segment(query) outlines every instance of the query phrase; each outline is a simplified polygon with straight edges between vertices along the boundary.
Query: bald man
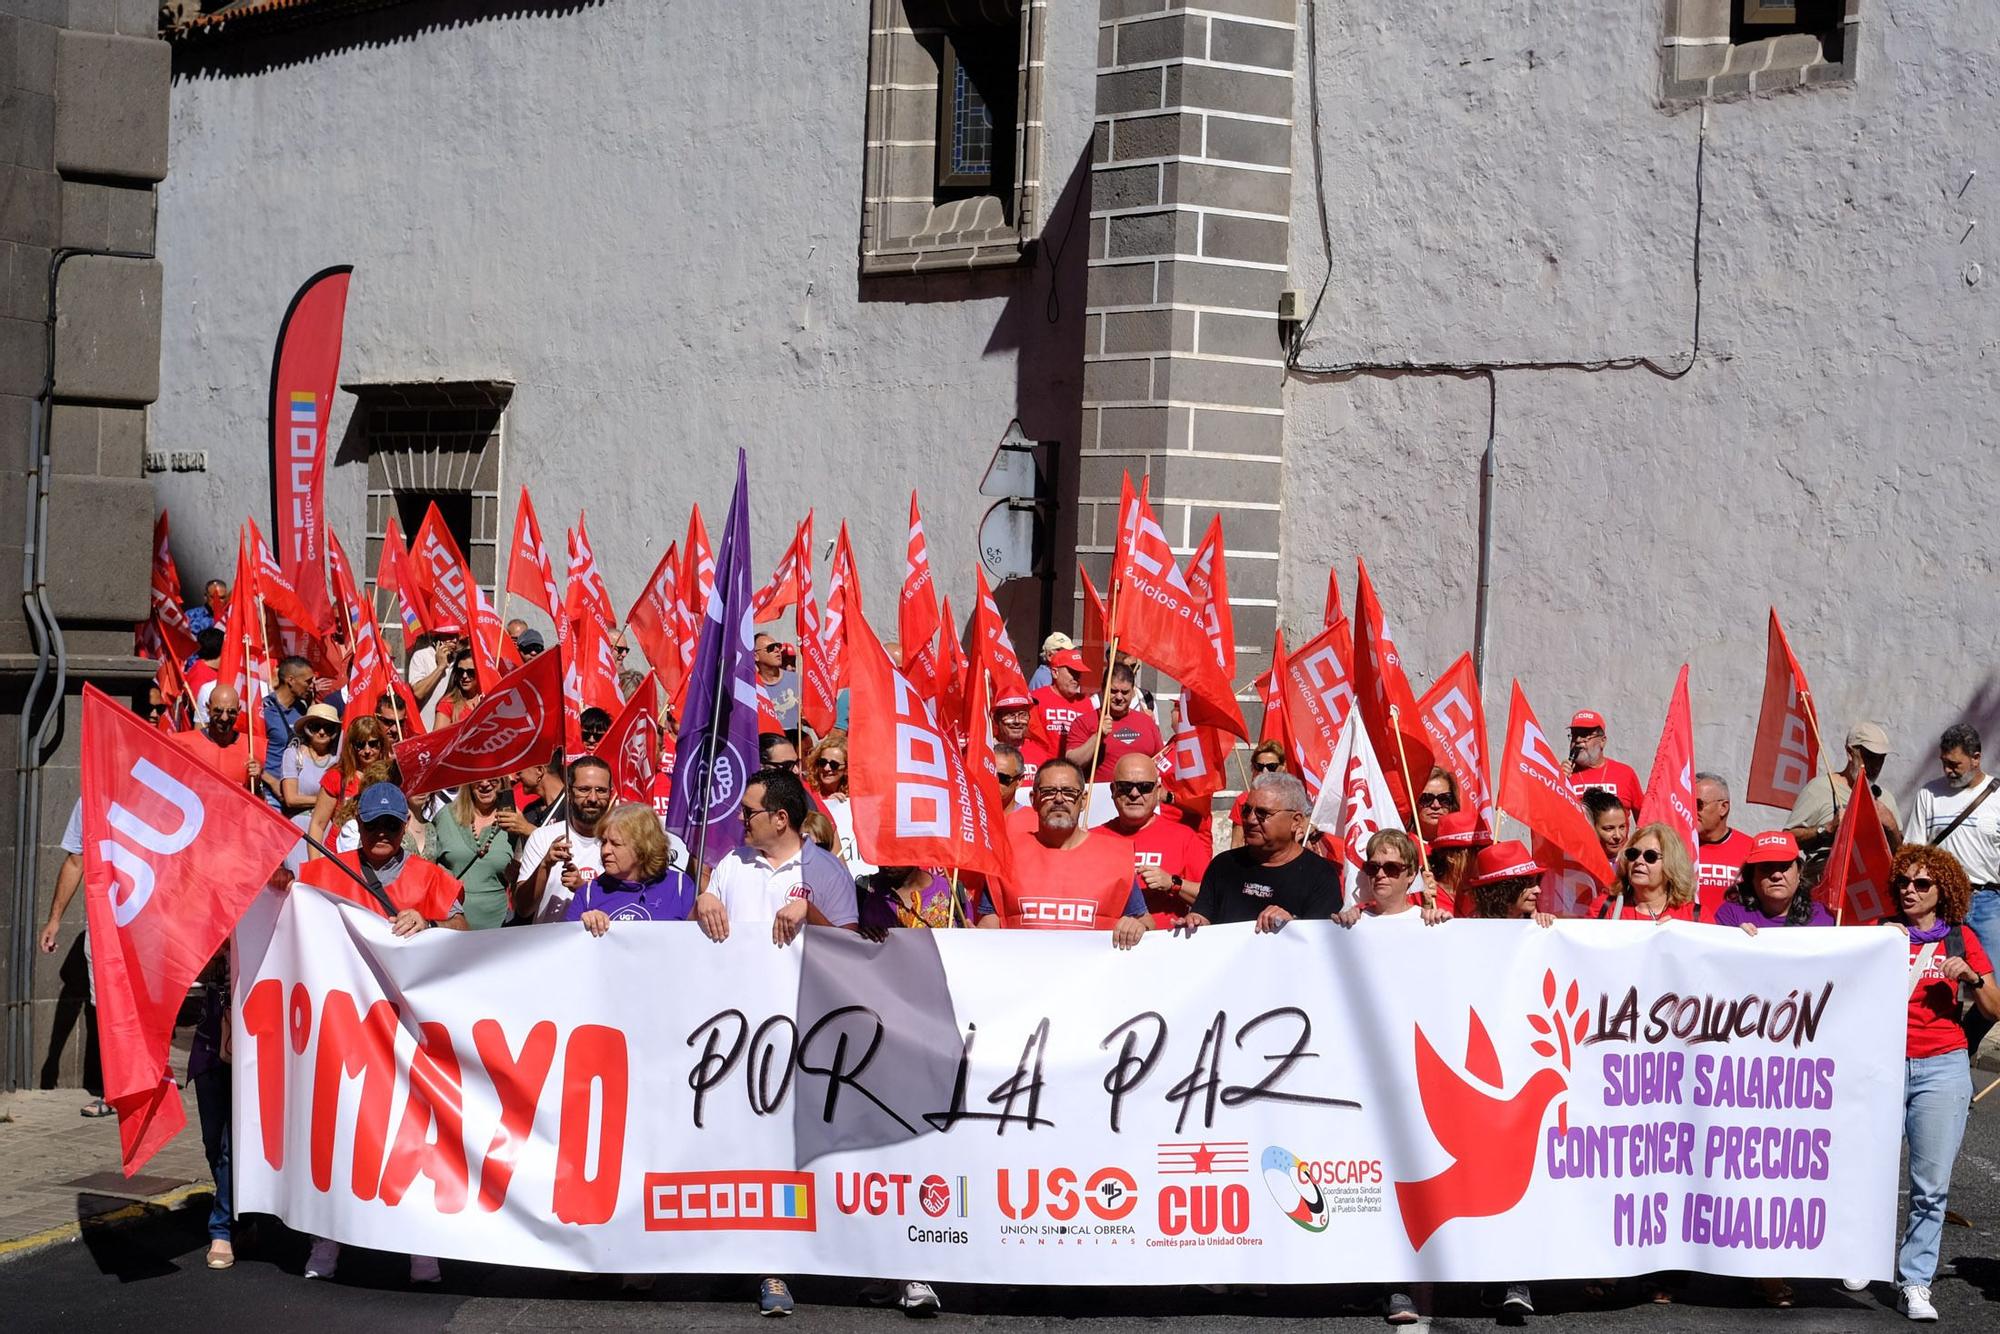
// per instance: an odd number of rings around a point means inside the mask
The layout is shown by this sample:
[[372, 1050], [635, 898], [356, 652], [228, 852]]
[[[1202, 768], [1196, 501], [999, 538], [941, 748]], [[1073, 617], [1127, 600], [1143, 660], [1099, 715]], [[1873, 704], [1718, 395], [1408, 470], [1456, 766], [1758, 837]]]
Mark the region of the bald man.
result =
[[1136, 869], [1155, 926], [1172, 928], [1189, 909], [1212, 857], [1212, 838], [1159, 811], [1164, 786], [1153, 757], [1137, 752], [1122, 755], [1111, 768], [1111, 792], [1118, 815], [1099, 828], [1129, 840]]
[[207, 723], [202, 729], [172, 733], [170, 739], [209, 765], [224, 778], [255, 787], [261, 775], [261, 766], [251, 757], [247, 734], [237, 731], [242, 715], [240, 695], [233, 686], [218, 683], [209, 694]]

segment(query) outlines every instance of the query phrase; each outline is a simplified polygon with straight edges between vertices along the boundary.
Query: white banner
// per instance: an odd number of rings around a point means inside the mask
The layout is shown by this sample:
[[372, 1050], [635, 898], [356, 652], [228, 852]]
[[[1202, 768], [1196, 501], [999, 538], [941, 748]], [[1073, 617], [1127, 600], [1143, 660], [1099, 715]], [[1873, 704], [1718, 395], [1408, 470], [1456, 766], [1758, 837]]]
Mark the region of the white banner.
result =
[[463, 1259], [610, 1272], [821, 1273], [1021, 1284], [1531, 1280], [1682, 1269], [1795, 1277], [1888, 1277], [1896, 1214], [1907, 967], [1902, 936], [1889, 929], [1734, 930], [1681, 924], [1452, 922], [1426, 929], [1413, 913], [1359, 924], [1296, 923], [1273, 937], [1217, 926], [1188, 939], [1155, 932], [1124, 954], [1102, 933], [894, 931], [883, 945], [820, 929], [783, 951], [754, 929], [714, 945], [692, 925], [618, 924], [601, 940], [570, 924], [395, 940], [378, 917], [305, 889], [260, 899], [236, 934], [235, 1151], [237, 1206], [346, 1243]]

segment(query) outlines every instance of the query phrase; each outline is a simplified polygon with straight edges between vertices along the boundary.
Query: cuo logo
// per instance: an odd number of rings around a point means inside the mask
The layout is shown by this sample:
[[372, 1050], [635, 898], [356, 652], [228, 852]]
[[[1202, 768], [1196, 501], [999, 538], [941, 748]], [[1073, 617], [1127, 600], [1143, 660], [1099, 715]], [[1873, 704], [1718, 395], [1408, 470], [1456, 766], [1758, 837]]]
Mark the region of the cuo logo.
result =
[[[133, 764], [131, 778], [178, 811], [181, 821], [176, 829], [160, 829], [116, 801], [110, 806], [107, 821], [114, 833], [149, 853], [164, 857], [178, 854], [195, 842], [205, 821], [204, 807], [195, 793], [142, 757]], [[130, 884], [129, 892], [119, 895], [115, 882], [109, 898], [115, 922], [121, 929], [129, 924], [143, 911], [155, 887], [155, 874], [147, 859], [113, 837], [99, 841], [99, 855]]]
[[[1544, 974], [1542, 997], [1546, 1013], [1528, 1013], [1526, 1023], [1541, 1036], [1530, 1044], [1534, 1053], [1560, 1065], [1545, 1065], [1509, 1096], [1501, 1096], [1506, 1083], [1496, 1050], [1477, 1012], [1468, 1008], [1467, 1046], [1463, 1073], [1445, 1064], [1419, 1026], [1415, 1028], [1415, 1059], [1420, 1099], [1432, 1136], [1454, 1159], [1452, 1166], [1426, 1180], [1396, 1183], [1395, 1188], [1407, 1235], [1416, 1250], [1453, 1218], [1489, 1217], [1507, 1212], [1524, 1197], [1532, 1179], [1539, 1131], [1550, 1103], [1567, 1093], [1573, 1046], [1586, 1032], [1588, 1013], [1581, 1007], [1578, 985], [1571, 982], [1559, 1008], [1555, 975], [1550, 970]], [[1566, 1131], [1566, 1102], [1558, 1104], [1558, 1124]]]

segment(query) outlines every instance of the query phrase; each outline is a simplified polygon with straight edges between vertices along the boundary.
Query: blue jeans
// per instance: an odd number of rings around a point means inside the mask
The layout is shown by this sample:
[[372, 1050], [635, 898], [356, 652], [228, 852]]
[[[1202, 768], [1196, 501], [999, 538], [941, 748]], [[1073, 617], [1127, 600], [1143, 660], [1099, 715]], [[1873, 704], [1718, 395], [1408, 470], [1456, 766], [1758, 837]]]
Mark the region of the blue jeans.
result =
[[233, 1176], [231, 1162], [232, 1077], [230, 1065], [220, 1064], [193, 1079], [204, 1151], [215, 1183], [214, 1200], [208, 1222], [209, 1237], [213, 1240], [231, 1241], [233, 1225]]
[[1910, 1204], [1906, 1228], [1897, 1255], [1897, 1282], [1928, 1286], [1936, 1272], [1951, 1175], [1969, 1111], [1972, 1088], [1969, 1057], [1964, 1050], [1936, 1056], [1906, 1060], [1905, 1131], [1908, 1151]]
[[2000, 889], [1976, 889], [1972, 895], [1966, 923], [1990, 958], [2000, 959]]

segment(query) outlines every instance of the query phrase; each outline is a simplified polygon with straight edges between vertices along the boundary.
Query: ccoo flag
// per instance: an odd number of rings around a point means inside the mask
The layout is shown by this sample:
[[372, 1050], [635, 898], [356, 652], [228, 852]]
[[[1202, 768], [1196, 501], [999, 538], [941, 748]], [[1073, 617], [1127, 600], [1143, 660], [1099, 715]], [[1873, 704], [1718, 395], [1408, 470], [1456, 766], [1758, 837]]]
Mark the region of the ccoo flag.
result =
[[327, 532], [324, 498], [326, 436], [337, 376], [352, 265], [330, 266], [309, 278], [293, 297], [281, 323], [273, 356], [269, 416], [275, 540], [279, 562], [287, 582], [296, 589], [309, 615], [300, 625], [326, 625], [332, 612], [326, 580]]
[[743, 836], [739, 805], [749, 777], [757, 769], [758, 693], [754, 667], [751, 570], [746, 458], [739, 448], [737, 479], [714, 568], [714, 593], [704, 611], [695, 658], [687, 684], [686, 706], [678, 736], [676, 777], [666, 818], [667, 826], [710, 864], [738, 846]]

